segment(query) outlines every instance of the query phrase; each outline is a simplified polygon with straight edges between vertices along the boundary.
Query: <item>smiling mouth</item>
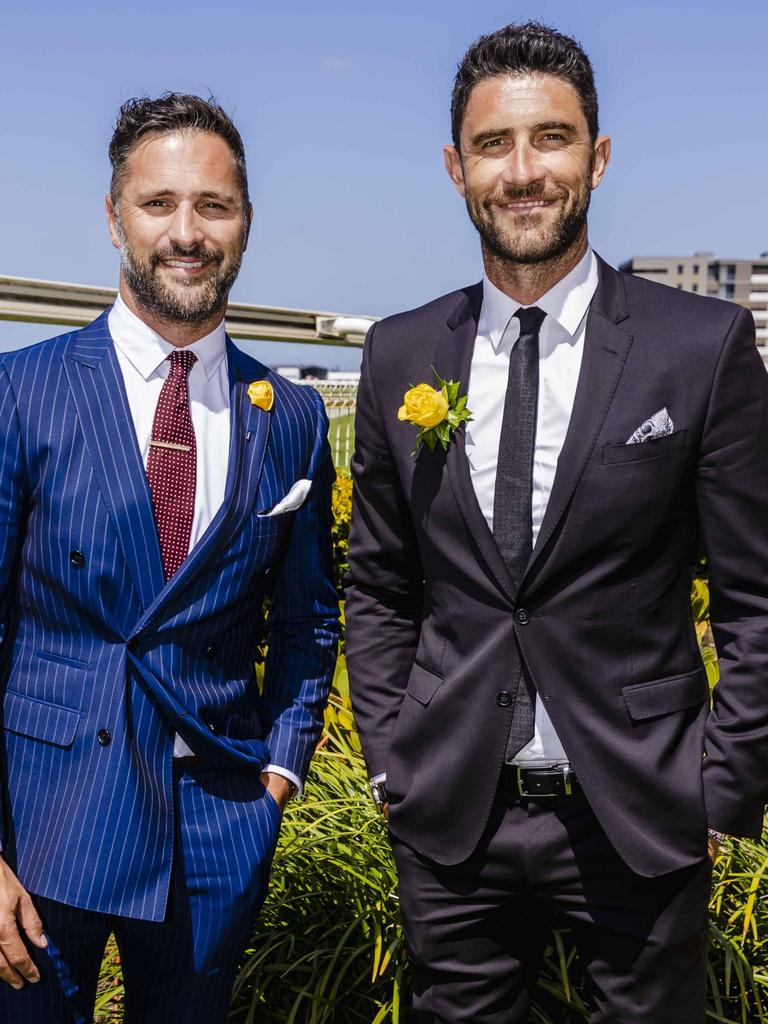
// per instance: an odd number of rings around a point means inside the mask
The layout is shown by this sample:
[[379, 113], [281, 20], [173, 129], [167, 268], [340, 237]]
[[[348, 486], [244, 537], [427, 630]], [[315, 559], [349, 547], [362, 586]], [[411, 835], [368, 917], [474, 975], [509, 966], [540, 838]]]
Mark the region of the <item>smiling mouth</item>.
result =
[[540, 199], [538, 200], [521, 200], [496, 204], [501, 209], [510, 210], [516, 212], [525, 212], [536, 209], [550, 206], [557, 200], [553, 199]]
[[189, 270], [199, 269], [207, 265], [207, 261], [195, 260], [170, 259], [162, 261], [164, 266]]

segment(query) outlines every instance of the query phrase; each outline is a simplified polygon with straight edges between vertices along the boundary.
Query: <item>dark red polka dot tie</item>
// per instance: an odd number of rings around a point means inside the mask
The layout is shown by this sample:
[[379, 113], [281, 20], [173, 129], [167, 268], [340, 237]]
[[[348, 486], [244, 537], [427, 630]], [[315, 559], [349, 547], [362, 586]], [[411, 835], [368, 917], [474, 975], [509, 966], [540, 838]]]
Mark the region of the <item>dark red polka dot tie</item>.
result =
[[182, 349], [173, 352], [168, 358], [171, 365], [170, 372], [161, 390], [154, 418], [147, 468], [147, 474], [152, 496], [166, 581], [172, 577], [188, 554], [195, 506], [196, 471], [196, 441], [189, 407], [188, 374], [196, 359], [194, 353]]

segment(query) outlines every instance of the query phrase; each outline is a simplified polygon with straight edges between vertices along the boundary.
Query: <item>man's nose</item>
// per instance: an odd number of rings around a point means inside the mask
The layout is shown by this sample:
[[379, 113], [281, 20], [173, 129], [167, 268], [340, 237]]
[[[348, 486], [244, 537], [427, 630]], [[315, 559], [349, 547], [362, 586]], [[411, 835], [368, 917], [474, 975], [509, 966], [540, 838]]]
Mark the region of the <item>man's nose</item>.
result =
[[502, 179], [506, 184], [520, 188], [528, 186], [545, 178], [546, 172], [538, 152], [534, 147], [524, 142], [518, 142], [514, 147], [505, 162], [502, 172]]
[[203, 242], [205, 236], [202, 221], [192, 203], [181, 202], [178, 206], [171, 221], [168, 231], [169, 240], [174, 244], [182, 248], [187, 249]]

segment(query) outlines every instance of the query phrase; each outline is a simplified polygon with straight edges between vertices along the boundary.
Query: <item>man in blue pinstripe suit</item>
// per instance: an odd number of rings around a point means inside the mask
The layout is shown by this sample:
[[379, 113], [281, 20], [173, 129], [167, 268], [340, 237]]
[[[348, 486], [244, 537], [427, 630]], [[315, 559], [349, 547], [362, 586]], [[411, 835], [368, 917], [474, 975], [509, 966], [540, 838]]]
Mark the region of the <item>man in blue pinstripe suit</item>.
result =
[[[169, 93], [123, 105], [110, 149], [114, 177], [107, 207], [112, 237], [121, 254], [120, 294], [113, 308], [84, 329], [2, 357], [0, 364], [0, 611], [3, 635], [0, 681], [3, 701], [2, 854], [0, 861], [0, 978], [0, 1023], [47, 1024], [91, 1020], [100, 961], [110, 932], [118, 939], [126, 988], [125, 1020], [134, 1024], [214, 1024], [225, 1019], [234, 970], [264, 896], [283, 806], [301, 784], [317, 739], [335, 660], [339, 621], [330, 550], [330, 461], [323, 404], [313, 390], [296, 388], [235, 348], [223, 331], [227, 294], [237, 274], [251, 219], [242, 141], [232, 122], [214, 102]], [[271, 599], [266, 629], [269, 650], [262, 693], [254, 673], [266, 596]]]

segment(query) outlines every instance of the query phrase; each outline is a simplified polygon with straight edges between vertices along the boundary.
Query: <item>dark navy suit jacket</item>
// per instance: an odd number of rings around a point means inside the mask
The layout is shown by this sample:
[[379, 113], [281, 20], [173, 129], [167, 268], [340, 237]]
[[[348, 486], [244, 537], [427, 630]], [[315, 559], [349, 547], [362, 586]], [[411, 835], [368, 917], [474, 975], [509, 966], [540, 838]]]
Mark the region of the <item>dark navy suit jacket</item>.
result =
[[[294, 386], [227, 342], [232, 427], [225, 500], [211, 525], [172, 579], [165, 584], [150, 495], [105, 314], [83, 330], [1, 357], [0, 366], [0, 614], [4, 636], [0, 681], [4, 726], [2, 803], [5, 853], [29, 891], [75, 906], [138, 918], [160, 919], [164, 914], [173, 854], [172, 752], [176, 731], [204, 760], [252, 776], [271, 760], [303, 778], [317, 739], [335, 662], [338, 628], [330, 542], [330, 491], [333, 473], [326, 436], [327, 420], [317, 392]], [[264, 517], [300, 478], [313, 480], [309, 496], [298, 511]], [[268, 379], [274, 388], [274, 408], [268, 413], [251, 404], [246, 392], [250, 381]], [[265, 631], [269, 646], [263, 693], [258, 690], [254, 666]], [[264, 596], [271, 596], [271, 613], [264, 627]]]
[[[440, 864], [459, 863], [473, 852], [487, 823], [503, 765], [512, 709], [502, 697], [525, 663], [595, 813], [618, 852], [638, 874], [656, 876], [704, 858], [707, 826], [738, 835], [759, 835], [768, 788], [768, 378], [756, 348], [752, 315], [739, 307], [619, 274], [600, 260], [599, 283], [588, 314], [584, 352], [573, 410], [542, 526], [523, 578], [512, 580], [474, 494], [461, 429], [447, 452], [425, 448], [413, 459], [415, 427], [396, 418], [406, 388], [439, 376], [459, 381], [466, 394], [483, 288], [476, 285], [375, 325], [367, 338], [359, 396], [353, 469], [355, 492], [346, 619], [348, 663], [354, 708], [370, 773], [386, 772], [393, 833]], [[691, 578], [701, 544], [709, 557], [712, 623], [722, 671], [712, 710], [690, 610]], [[626, 440], [644, 420], [666, 406], [675, 431], [657, 440], [627, 446]]]

